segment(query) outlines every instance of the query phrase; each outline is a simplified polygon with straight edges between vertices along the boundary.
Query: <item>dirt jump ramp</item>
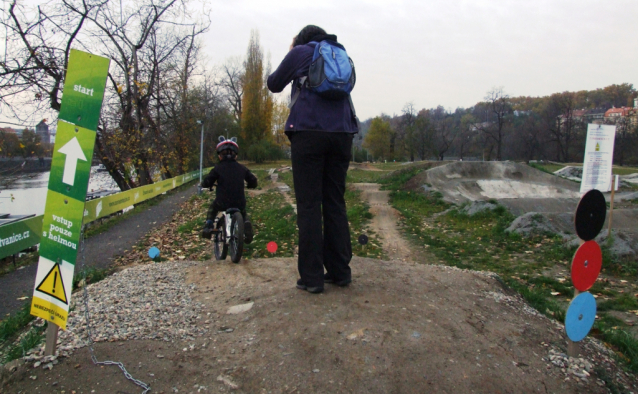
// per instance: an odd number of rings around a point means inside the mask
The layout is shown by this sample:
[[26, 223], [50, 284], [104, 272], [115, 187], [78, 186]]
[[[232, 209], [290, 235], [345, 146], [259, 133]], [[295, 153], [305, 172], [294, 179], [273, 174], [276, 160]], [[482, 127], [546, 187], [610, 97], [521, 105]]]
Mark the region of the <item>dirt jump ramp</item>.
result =
[[473, 201], [529, 198], [540, 199], [579, 199], [579, 187], [577, 183], [542, 172], [526, 165], [512, 162], [454, 162], [449, 164], [427, 170], [422, 183], [427, 183], [442, 193], [447, 201], [458, 204], [469, 201]]

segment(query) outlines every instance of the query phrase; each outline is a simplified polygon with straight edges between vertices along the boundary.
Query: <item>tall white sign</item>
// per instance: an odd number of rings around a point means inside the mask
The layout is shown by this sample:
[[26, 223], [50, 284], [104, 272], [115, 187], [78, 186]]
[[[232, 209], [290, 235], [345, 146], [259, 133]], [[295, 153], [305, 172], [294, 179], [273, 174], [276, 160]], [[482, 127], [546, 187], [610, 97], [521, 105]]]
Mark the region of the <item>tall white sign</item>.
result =
[[592, 189], [596, 189], [602, 192], [606, 192], [611, 190], [612, 170], [616, 125], [607, 125], [589, 124], [588, 127], [580, 192], [583, 194]]

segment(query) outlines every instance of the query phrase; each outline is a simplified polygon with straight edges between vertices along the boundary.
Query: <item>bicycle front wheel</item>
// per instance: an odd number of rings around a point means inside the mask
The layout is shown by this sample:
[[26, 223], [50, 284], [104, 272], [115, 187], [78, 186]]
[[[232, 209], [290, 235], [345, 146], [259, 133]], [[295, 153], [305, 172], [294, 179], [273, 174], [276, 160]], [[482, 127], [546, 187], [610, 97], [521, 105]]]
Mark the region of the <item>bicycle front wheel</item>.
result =
[[235, 212], [232, 217], [231, 224], [231, 231], [229, 243], [230, 247], [231, 259], [234, 263], [238, 263], [241, 259], [243, 253], [244, 233], [244, 223], [243, 218], [240, 212]]
[[228, 246], [226, 242], [225, 231], [225, 221], [223, 215], [217, 223], [217, 226], [216, 226], [213, 240], [214, 252], [216, 260], [225, 260], [227, 255], [228, 250]]

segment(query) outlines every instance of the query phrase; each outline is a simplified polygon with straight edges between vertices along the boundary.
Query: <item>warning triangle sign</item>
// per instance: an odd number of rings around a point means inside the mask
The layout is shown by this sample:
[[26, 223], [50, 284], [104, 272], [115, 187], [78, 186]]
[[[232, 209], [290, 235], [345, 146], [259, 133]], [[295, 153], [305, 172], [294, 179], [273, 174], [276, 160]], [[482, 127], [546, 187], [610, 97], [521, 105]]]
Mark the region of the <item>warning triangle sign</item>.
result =
[[49, 295], [59, 300], [68, 305], [64, 284], [63, 284], [61, 272], [58, 264], [55, 264], [50, 271], [36, 288], [39, 291]]

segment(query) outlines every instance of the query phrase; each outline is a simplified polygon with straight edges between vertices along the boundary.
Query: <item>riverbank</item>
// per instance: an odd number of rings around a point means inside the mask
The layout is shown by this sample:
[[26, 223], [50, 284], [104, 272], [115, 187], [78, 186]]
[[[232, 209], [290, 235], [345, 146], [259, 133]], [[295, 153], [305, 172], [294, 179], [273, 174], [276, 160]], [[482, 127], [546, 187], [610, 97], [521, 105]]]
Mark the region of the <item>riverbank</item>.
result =
[[45, 158], [41, 159], [37, 158], [0, 158], [0, 176], [38, 173], [51, 171], [51, 158]]

